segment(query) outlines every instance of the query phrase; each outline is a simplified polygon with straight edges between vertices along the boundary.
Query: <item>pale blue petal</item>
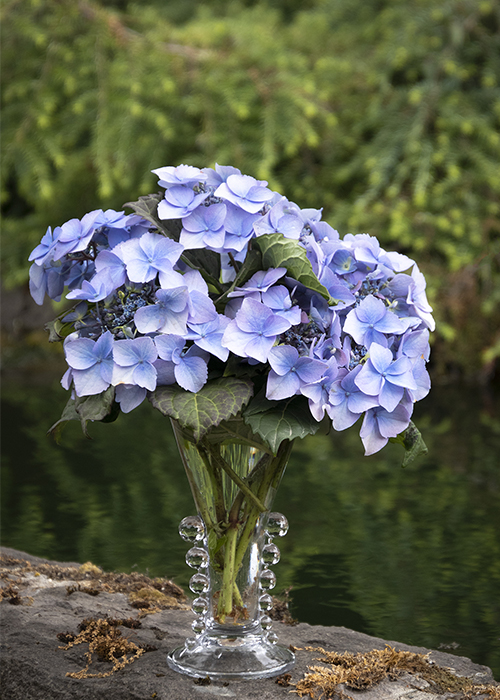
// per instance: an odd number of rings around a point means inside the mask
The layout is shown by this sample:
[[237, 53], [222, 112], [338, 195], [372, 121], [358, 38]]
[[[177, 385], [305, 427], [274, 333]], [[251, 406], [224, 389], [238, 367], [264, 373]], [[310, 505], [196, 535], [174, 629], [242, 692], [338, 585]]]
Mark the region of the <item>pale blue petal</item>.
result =
[[186, 357], [182, 358], [178, 365], [175, 366], [175, 377], [179, 385], [186, 390], [195, 393], [201, 389], [207, 381], [208, 371], [207, 364], [202, 358], [194, 356], [195, 357]]
[[134, 316], [134, 321], [138, 331], [145, 334], [157, 331], [161, 326], [164, 321], [164, 311], [159, 304], [154, 304], [138, 308]]
[[99, 365], [95, 365], [87, 370], [73, 370], [73, 379], [76, 392], [78, 396], [86, 396], [100, 394], [108, 388], [110, 382], [107, 382], [102, 378]]
[[337, 405], [331, 405], [331, 403], [326, 406], [326, 410], [332, 422], [332, 424], [335, 430], [340, 431], [344, 430], [352, 426], [359, 418], [360, 414], [350, 411], [345, 400]]
[[270, 351], [274, 343], [274, 337], [256, 336], [247, 335], [252, 339], [245, 345], [244, 351], [249, 358], [253, 358], [263, 363], [267, 362]]
[[272, 370], [268, 373], [268, 378], [266, 392], [266, 398], [270, 400], [276, 400], [276, 401], [287, 398], [299, 393], [300, 387], [300, 381], [296, 373], [290, 372], [284, 376], [280, 376]]
[[172, 357], [175, 351], [182, 351], [186, 342], [181, 336], [171, 335], [159, 335], [155, 337], [154, 341], [160, 358], [167, 361], [172, 361]]
[[134, 384], [152, 391], [156, 388], [157, 377], [156, 370], [152, 364], [148, 362], [141, 362], [135, 368], [133, 374]]
[[297, 349], [295, 347], [286, 345], [281, 345], [273, 348], [269, 354], [269, 363], [276, 374], [282, 376], [289, 372], [298, 360], [299, 356]]
[[87, 338], [81, 338], [76, 340], [66, 343], [64, 348], [67, 362], [69, 366], [76, 370], [85, 370], [96, 364], [97, 358], [95, 354], [94, 354], [95, 342]]
[[404, 392], [404, 388], [400, 386], [396, 386], [387, 381], [383, 385], [379, 395], [379, 404], [385, 409], [390, 412], [394, 410], [403, 397]]
[[357, 387], [365, 394], [373, 396], [378, 395], [382, 387], [383, 379], [381, 375], [374, 369], [369, 360], [362, 368], [358, 375], [355, 377], [354, 381]]
[[120, 403], [120, 408], [123, 413], [128, 413], [141, 404], [146, 396], [147, 392], [145, 388], [137, 386], [124, 384], [121, 384], [116, 387], [115, 395], [116, 401]]

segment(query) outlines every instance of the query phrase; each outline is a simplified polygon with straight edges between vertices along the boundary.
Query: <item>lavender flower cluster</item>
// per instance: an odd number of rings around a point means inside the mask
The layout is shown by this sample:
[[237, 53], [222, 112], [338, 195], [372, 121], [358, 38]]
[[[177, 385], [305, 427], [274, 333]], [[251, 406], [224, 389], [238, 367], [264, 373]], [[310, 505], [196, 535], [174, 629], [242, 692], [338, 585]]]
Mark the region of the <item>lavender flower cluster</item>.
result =
[[[154, 170], [165, 193], [156, 210], [159, 220], [179, 220], [182, 227], [177, 241], [167, 237], [140, 215], [98, 209], [47, 232], [30, 256], [30, 290], [35, 301], [41, 305], [46, 294], [58, 302], [64, 294], [77, 305], [61, 315], [61, 323], [71, 329], [63, 344], [68, 368], [61, 383], [80, 397], [100, 394], [112, 386], [116, 388], [115, 398], [124, 413], [133, 410], [157, 387], [174, 384], [191, 393], [203, 388], [213, 366], [226, 366], [231, 355], [266, 378], [266, 399], [279, 402], [299, 394], [307, 398], [311, 413], [318, 422], [327, 414], [336, 430], [345, 430], [363, 416], [360, 434], [367, 455], [377, 451], [408, 427], [414, 404], [429, 392], [430, 382], [426, 366], [429, 355], [429, 331], [435, 328], [425, 291], [425, 280], [414, 261], [402, 254], [383, 250], [377, 239], [367, 234], [346, 235], [341, 239], [337, 231], [321, 219], [321, 210], [303, 209], [267, 187], [267, 182], [254, 179], [233, 167], [198, 168], [184, 165]], [[315, 277], [331, 296], [329, 301], [290, 274], [286, 266], [258, 270], [240, 286], [231, 285], [255, 238], [277, 233], [304, 249]], [[222, 294], [206, 281], [205, 276], [186, 262], [184, 252], [198, 249], [213, 251], [220, 256], [220, 282], [228, 292]]]

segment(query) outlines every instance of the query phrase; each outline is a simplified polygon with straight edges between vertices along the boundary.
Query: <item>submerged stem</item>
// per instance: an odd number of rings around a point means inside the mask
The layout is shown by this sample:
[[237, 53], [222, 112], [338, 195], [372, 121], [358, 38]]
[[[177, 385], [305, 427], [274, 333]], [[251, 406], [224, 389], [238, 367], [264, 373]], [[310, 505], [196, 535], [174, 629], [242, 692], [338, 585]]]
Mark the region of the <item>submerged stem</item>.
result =
[[224, 566], [222, 585], [219, 598], [218, 607], [218, 616], [221, 623], [224, 622], [226, 615], [231, 615], [233, 608], [233, 591], [236, 586], [235, 579], [236, 574], [235, 569], [235, 562], [236, 544], [238, 532], [237, 526], [231, 526], [227, 532], [227, 539], [225, 547]]

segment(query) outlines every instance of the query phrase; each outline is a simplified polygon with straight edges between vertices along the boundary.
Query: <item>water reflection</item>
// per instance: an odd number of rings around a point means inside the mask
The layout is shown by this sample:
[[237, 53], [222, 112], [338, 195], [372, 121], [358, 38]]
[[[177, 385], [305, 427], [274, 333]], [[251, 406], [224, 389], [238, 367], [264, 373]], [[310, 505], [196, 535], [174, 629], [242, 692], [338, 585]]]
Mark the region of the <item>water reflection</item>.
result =
[[[356, 432], [316, 436], [297, 443], [274, 507], [287, 514], [291, 530], [280, 543], [283, 558], [277, 568], [278, 582], [282, 589], [292, 586], [293, 615], [310, 623], [342, 625], [382, 637], [433, 648], [458, 645], [456, 652], [488, 665], [500, 676], [500, 498], [498, 460], [500, 449], [500, 427], [493, 399], [485, 407], [484, 398], [437, 388], [420, 409], [418, 424], [424, 429], [431, 456], [404, 470], [399, 467], [400, 446], [390, 446], [383, 454], [364, 459]], [[48, 425], [56, 420], [66, 397], [57, 383], [48, 386], [6, 382], [3, 392], [3, 544], [59, 560], [92, 561], [107, 569], [148, 571], [152, 575], [168, 575], [184, 586], [190, 575], [184, 562], [185, 544], [177, 535], [178, 521], [195, 511], [168, 421], [147, 405], [109, 425], [91, 425], [92, 441], [84, 438], [77, 423], [66, 426], [61, 447], [45, 436]]]

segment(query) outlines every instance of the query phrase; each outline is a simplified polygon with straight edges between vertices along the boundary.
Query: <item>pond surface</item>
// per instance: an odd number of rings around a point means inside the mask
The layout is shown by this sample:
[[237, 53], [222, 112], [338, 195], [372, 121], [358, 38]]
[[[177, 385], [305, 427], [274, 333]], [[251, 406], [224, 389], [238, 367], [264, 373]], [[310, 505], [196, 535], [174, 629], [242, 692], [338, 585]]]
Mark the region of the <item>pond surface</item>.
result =
[[[488, 665], [500, 680], [500, 417], [498, 397], [438, 386], [416, 409], [415, 419], [429, 447], [429, 455], [404, 470], [400, 466], [402, 448], [391, 444], [380, 454], [365, 459], [356, 428], [343, 433], [320, 434], [297, 442], [273, 508], [286, 514], [290, 523], [290, 533], [278, 543], [283, 555], [277, 568], [277, 595], [291, 587], [291, 612], [297, 619], [313, 624], [340, 625], [391, 640], [449, 651]], [[68, 396], [55, 379], [45, 380], [37, 373], [12, 374], [3, 384], [2, 544], [61, 561], [92, 561], [108, 570], [137, 571], [171, 578], [185, 587], [191, 573], [184, 561], [186, 545], [177, 534], [178, 521], [195, 511], [168, 420], [147, 404], [111, 424], [90, 424], [91, 441], [84, 438], [76, 422], [65, 427], [61, 446], [45, 435], [48, 427], [58, 419]]]

